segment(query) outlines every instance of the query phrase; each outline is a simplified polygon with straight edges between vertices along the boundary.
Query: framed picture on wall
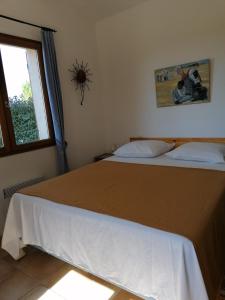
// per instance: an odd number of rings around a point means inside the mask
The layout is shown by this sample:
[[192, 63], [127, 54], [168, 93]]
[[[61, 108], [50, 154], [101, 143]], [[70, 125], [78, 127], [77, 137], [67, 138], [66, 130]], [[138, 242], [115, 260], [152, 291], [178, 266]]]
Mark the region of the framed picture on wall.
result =
[[210, 59], [205, 59], [194, 62], [168, 67], [161, 69], [155, 71], [156, 96], [157, 102], [157, 106], [160, 107], [177, 106], [189, 104], [196, 104], [210, 102]]

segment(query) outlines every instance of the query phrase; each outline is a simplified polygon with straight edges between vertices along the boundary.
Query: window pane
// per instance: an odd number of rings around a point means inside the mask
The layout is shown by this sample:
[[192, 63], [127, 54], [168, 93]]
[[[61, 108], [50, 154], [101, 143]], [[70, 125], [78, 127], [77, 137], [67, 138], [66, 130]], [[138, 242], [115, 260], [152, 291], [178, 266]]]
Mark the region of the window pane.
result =
[[40, 74], [38, 58], [38, 54], [36, 50], [0, 44], [2, 59], [10, 108], [13, 124], [16, 143], [17, 145], [30, 143], [41, 140], [48, 139], [49, 137], [47, 118]]
[[4, 145], [2, 133], [1, 126], [0, 127], [0, 149], [5, 147], [4, 146]]

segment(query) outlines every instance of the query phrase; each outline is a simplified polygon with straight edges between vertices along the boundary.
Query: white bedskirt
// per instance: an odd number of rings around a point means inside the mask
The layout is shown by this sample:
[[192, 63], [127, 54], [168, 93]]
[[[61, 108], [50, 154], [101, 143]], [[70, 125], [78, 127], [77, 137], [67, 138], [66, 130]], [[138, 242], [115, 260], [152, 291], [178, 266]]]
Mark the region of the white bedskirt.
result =
[[21, 194], [15, 194], [11, 200], [2, 241], [2, 248], [9, 252], [16, 260], [23, 255], [22, 247], [29, 244], [39, 246], [47, 252], [56, 256], [70, 263], [138, 295], [144, 299], [153, 300], [208, 300], [205, 287], [194, 247], [191, 241], [181, 236], [148, 227], [135, 223], [73, 207], [62, 205], [36, 197], [25, 196]]

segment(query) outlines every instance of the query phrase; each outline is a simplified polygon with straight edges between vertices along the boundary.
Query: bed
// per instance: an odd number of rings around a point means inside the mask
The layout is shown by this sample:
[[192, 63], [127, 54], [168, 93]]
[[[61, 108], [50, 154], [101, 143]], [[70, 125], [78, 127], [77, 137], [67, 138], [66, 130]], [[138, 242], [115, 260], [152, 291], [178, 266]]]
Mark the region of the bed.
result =
[[[147, 300], [215, 300], [223, 274], [225, 264], [224, 251], [225, 253], [224, 236], [225, 231], [224, 216], [225, 164], [215, 164], [181, 161], [175, 161], [163, 155], [157, 158], [144, 158], [134, 159], [113, 157], [62, 176], [23, 190], [13, 196], [9, 209], [1, 246], [17, 260], [25, 254], [22, 249], [26, 245], [34, 245], [57, 257], [125, 289]], [[202, 141], [225, 142], [225, 139], [200, 139]], [[168, 139], [179, 144], [187, 141], [187, 139]]]

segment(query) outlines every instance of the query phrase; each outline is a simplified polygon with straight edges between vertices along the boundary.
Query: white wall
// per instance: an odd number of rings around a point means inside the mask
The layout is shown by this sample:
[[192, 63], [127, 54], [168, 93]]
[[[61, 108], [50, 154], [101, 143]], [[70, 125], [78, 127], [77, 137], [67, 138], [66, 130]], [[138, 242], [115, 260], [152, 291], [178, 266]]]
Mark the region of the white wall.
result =
[[[66, 4], [65, 2], [45, 0], [36, 1], [24, 0], [1, 0], [0, 5], [1, 14], [3, 14], [42, 25], [55, 28], [59, 31], [55, 34], [55, 39], [62, 87], [64, 106], [66, 138], [68, 142], [68, 152], [70, 167], [74, 168], [92, 160], [95, 155], [103, 151], [104, 147], [102, 125], [101, 103], [97, 94], [98, 77], [95, 29], [94, 23], [91, 20], [83, 19], [76, 15], [76, 8]], [[0, 236], [3, 225], [7, 203], [3, 202], [2, 191], [3, 188], [16, 183], [39, 176], [43, 176], [50, 177], [56, 175], [56, 160], [54, 147], [44, 149], [3, 158], [0, 158]], [[91, 92], [87, 92], [84, 107], [79, 106], [80, 96], [75, 90], [74, 86], [70, 80], [71, 76], [68, 70], [76, 58], [89, 62], [89, 66], [94, 74]], [[39, 30], [26, 26], [0, 19], [0, 32], [38, 40], [40, 39], [40, 35]]]
[[[113, 145], [126, 142], [130, 136], [191, 136], [225, 137], [225, 21], [224, 15], [225, 7], [225, 1], [221, 0], [191, 0], [187, 1], [175, 0], [153, 0], [101, 21], [97, 25], [97, 36], [102, 83], [102, 94], [106, 127], [105, 135], [108, 149]], [[154, 70], [160, 68], [205, 58], [210, 58], [212, 62], [211, 77], [211, 103], [164, 108], [157, 108], [156, 103], [154, 77]]]

